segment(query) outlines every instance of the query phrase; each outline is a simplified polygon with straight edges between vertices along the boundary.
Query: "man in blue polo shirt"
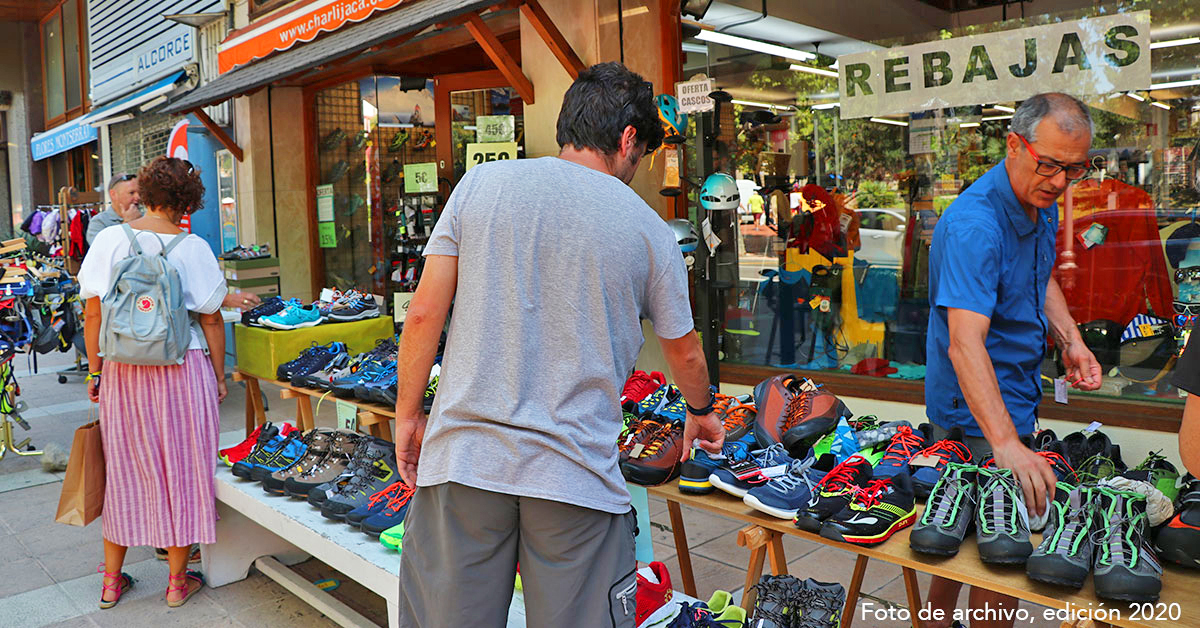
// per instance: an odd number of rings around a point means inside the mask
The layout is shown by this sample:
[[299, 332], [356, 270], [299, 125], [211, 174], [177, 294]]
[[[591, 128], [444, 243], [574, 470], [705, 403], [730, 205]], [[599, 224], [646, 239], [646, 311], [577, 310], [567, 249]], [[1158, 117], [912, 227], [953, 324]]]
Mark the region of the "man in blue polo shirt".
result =
[[[960, 426], [977, 461], [993, 455], [998, 467], [1012, 469], [1031, 515], [1041, 515], [1056, 482], [1049, 463], [1025, 446], [1018, 437], [1033, 433], [1042, 392], [1040, 372], [1048, 334], [1054, 338], [1072, 386], [1093, 391], [1101, 385], [1101, 368], [1081, 338], [1059, 286], [1050, 275], [1056, 261], [1057, 201], [1071, 183], [1087, 175], [1092, 128], [1087, 106], [1067, 94], [1049, 93], [1032, 97], [1016, 108], [1007, 139], [1006, 158], [969, 187], [946, 211], [936, 226], [930, 252], [930, 312], [927, 345], [926, 407], [936, 438], [943, 438], [949, 428]], [[945, 623], [930, 622], [930, 626], [948, 626], [962, 584], [934, 577], [928, 603], [947, 612]], [[970, 597], [971, 608], [1016, 608], [1016, 599], [973, 587]], [[972, 628], [1012, 626], [1012, 622], [972, 622]]]

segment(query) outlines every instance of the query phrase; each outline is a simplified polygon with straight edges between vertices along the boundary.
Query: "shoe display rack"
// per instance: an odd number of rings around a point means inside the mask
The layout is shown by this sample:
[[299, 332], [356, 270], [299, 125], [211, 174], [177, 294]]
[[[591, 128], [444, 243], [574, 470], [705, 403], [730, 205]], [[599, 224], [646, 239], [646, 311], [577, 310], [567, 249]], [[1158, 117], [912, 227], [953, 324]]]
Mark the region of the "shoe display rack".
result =
[[[313, 401], [324, 398], [329, 403], [339, 402], [355, 406], [357, 414], [357, 427], [361, 432], [364, 428], [373, 436], [390, 440], [392, 432], [390, 423], [395, 417], [394, 408], [355, 399], [340, 399], [319, 390], [294, 386], [289, 383], [267, 378], [267, 382], [280, 388], [280, 399], [295, 399], [297, 408], [295, 423], [302, 430], [307, 431], [315, 428]], [[246, 424], [245, 435], [247, 436], [258, 426], [266, 422], [260, 383], [258, 377], [241, 370], [235, 370], [233, 377], [234, 381], [246, 383]]]
[[[773, 575], [784, 575], [788, 569], [782, 542], [784, 535], [791, 535], [816, 543], [856, 553], [857, 557], [842, 615], [842, 628], [851, 628], [856, 618], [855, 611], [867, 568], [871, 559], [901, 566], [909, 609], [921, 608], [922, 600], [916, 574], [921, 572], [976, 586], [1055, 609], [1117, 609], [1122, 617], [1108, 622], [1094, 621], [1095, 627], [1163, 628], [1200, 626], [1200, 606], [1189, 602], [1200, 588], [1200, 573], [1166, 565], [1159, 605], [1178, 603], [1181, 614], [1176, 621], [1153, 615], [1141, 620], [1130, 617], [1138, 607], [1102, 602], [1087, 585], [1079, 591], [1046, 585], [1030, 580], [1023, 569], [1011, 570], [989, 567], [981, 562], [974, 538], [969, 535], [954, 558], [934, 558], [913, 552], [909, 545], [910, 527], [897, 532], [890, 541], [870, 548], [837, 542], [796, 528], [791, 522], [767, 516], [745, 505], [743, 501], [721, 492], [700, 496], [680, 493], [672, 483], [647, 489], [649, 494], [666, 500], [676, 549], [683, 592], [693, 596], [697, 594], [682, 505], [744, 522], [748, 525], [738, 532], [737, 543], [751, 550], [746, 576], [747, 588], [741, 604], [744, 608], [753, 607], [754, 591], [749, 586], [760, 579], [768, 558]], [[924, 624], [915, 615], [912, 620], [913, 628], [920, 628]], [[1040, 540], [1040, 533], [1033, 535], [1035, 547]]]

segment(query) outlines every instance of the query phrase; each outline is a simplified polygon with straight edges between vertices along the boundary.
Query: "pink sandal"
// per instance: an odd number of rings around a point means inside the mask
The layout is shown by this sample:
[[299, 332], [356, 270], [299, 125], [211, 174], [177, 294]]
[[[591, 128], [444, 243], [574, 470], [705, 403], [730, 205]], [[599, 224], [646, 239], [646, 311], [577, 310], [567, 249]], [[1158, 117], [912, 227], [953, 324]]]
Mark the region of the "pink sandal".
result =
[[[102, 593], [98, 608], [105, 609], [109, 609], [116, 605], [119, 601], [124, 592], [128, 591], [134, 585], [134, 579], [126, 573], [120, 572], [110, 572], [103, 572], [104, 581], [112, 578], [118, 580], [112, 585], [106, 584], [102, 580]], [[104, 600], [104, 594], [109, 591], [116, 592], [116, 599], [109, 601]]]
[[[202, 589], [205, 583], [204, 577], [198, 571], [187, 571], [183, 574], [169, 576], [169, 585], [166, 591], [166, 595], [169, 599], [170, 594], [177, 591], [185, 593], [184, 597], [176, 601], [167, 600], [167, 607], [176, 608], [183, 605], [196, 593]], [[189, 581], [193, 581], [198, 582], [200, 586], [191, 589]], [[182, 582], [184, 586], [175, 586], [177, 582]]]

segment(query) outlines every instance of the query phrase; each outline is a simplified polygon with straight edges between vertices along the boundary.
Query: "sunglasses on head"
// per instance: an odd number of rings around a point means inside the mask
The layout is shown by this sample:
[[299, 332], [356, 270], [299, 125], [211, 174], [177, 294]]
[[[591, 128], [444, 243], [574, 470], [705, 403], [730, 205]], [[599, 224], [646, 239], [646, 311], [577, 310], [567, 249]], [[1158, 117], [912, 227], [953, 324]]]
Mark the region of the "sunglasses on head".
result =
[[132, 180], [137, 178], [137, 175], [132, 173], [124, 173], [119, 175], [118, 175], [115, 181], [116, 183], [120, 183]]

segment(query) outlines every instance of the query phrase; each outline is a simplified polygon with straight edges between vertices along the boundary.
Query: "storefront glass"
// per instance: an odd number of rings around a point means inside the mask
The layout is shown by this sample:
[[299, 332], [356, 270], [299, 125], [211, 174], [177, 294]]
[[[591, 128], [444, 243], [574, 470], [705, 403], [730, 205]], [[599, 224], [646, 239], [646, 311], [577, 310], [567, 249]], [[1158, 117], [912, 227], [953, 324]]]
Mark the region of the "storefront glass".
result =
[[[703, 72], [733, 97], [713, 146], [717, 169], [733, 173], [743, 194], [735, 232], [729, 232], [738, 256], [715, 273], [723, 368], [747, 365], [849, 373], [894, 379], [923, 380], [929, 307], [928, 266], [930, 240], [939, 217], [962, 191], [1003, 158], [1013, 108], [1038, 89], [1022, 93], [1007, 80], [1033, 68], [988, 61], [978, 46], [994, 40], [964, 39], [962, 59], [950, 53], [880, 55], [889, 83], [873, 104], [843, 114], [849, 100], [836, 77], [857, 54], [937, 41], [954, 50], [955, 38], [993, 37], [1009, 50], [1029, 50], [1031, 40], [1044, 48], [1033, 56], [1048, 70], [1073, 76], [1073, 93], [1088, 105], [1095, 127], [1089, 175], [1070, 189], [1071, 221], [1064, 213], [1068, 198], [1060, 198], [1059, 256], [1054, 272], [1074, 317], [1105, 371], [1105, 386], [1095, 394], [1179, 403], [1180, 396], [1167, 377], [1200, 305], [1200, 229], [1194, 217], [1200, 202], [1200, 12], [1194, 2], [1078, 3], [1080, 10], [951, 27], [932, 33], [924, 27], [886, 41], [849, 41], [837, 58], [819, 54], [790, 59], [696, 38], [686, 40], [684, 78]], [[1037, 27], [1067, 29], [1078, 19], [1135, 19], [1149, 10], [1149, 33], [1135, 53], [1149, 57], [1149, 82], [1135, 89], [1113, 87], [1136, 71], [1119, 67], [1131, 54], [1120, 42], [1126, 31], [1082, 27], [1079, 49], [1068, 34], [1047, 39]], [[905, 106], [907, 86], [928, 87], [973, 76], [978, 81], [959, 90], [959, 107]], [[1049, 394], [1062, 368], [1049, 341], [1042, 379]], [[764, 214], [752, 213], [754, 193], [763, 196]], [[970, 23], [972, 12], [961, 12], [950, 24]], [[1112, 60], [1088, 51], [1107, 44]], [[1108, 65], [1125, 74], [1086, 71]], [[697, 164], [694, 139], [688, 163]]]

